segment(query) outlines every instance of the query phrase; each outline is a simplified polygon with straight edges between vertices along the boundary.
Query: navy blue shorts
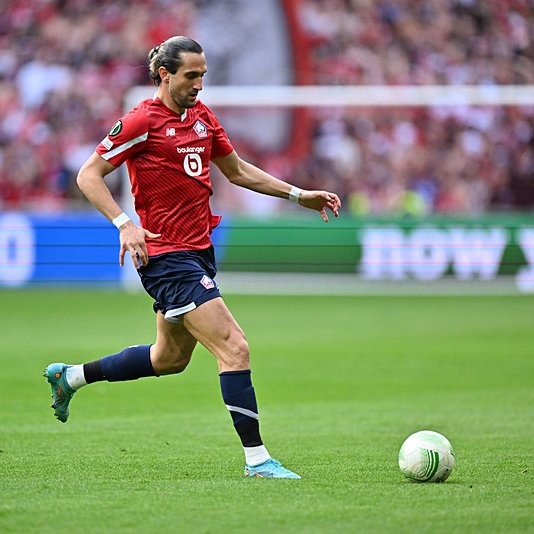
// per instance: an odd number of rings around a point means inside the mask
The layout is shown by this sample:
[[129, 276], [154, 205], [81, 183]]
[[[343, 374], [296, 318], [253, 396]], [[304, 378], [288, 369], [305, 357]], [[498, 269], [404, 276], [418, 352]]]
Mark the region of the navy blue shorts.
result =
[[150, 257], [148, 264], [138, 269], [139, 276], [146, 291], [155, 301], [153, 306], [155, 312], [160, 311], [164, 314], [165, 319], [171, 322], [181, 322], [181, 315], [196, 308], [201, 304], [210, 300], [221, 296], [214, 278], [216, 274], [216, 264], [213, 246], [199, 251], [181, 251], [166, 253]]

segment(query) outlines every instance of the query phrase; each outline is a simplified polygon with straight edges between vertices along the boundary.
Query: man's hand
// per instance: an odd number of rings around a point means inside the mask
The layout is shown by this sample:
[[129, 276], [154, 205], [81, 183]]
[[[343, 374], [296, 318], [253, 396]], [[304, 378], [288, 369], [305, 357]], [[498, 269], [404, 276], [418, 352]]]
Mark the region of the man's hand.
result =
[[145, 241], [146, 238], [157, 239], [162, 234], [155, 234], [138, 226], [134, 225], [132, 221], [129, 221], [120, 227], [120, 242], [121, 246], [120, 250], [119, 261], [121, 268], [124, 264], [124, 257], [127, 250], [129, 252], [136, 269], [140, 269], [139, 259], [144, 267], [148, 263], [148, 254]]
[[299, 204], [305, 207], [319, 211], [324, 221], [328, 223], [328, 217], [325, 209], [331, 210], [335, 217], [338, 217], [338, 212], [341, 207], [341, 202], [338, 196], [334, 193], [323, 191], [316, 191], [302, 190], [299, 196], [298, 201]]

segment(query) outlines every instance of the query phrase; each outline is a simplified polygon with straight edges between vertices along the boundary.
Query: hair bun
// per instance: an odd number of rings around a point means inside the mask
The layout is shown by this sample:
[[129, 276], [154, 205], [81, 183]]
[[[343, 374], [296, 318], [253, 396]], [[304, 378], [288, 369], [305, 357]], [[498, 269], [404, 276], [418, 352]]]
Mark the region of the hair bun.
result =
[[157, 55], [159, 51], [160, 45], [157, 45], [159, 46], [155, 46], [150, 52], [149, 55], [149, 59], [152, 60]]

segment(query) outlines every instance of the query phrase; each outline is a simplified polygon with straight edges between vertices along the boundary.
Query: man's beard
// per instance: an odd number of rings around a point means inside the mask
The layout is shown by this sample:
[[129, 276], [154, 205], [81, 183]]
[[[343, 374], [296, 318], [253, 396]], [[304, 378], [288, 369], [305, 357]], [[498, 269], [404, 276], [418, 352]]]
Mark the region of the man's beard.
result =
[[188, 96], [184, 97], [182, 97], [178, 100], [174, 98], [174, 101], [178, 107], [183, 108], [190, 108], [194, 107], [197, 101], [198, 95], [195, 95], [195, 100], [191, 101]]

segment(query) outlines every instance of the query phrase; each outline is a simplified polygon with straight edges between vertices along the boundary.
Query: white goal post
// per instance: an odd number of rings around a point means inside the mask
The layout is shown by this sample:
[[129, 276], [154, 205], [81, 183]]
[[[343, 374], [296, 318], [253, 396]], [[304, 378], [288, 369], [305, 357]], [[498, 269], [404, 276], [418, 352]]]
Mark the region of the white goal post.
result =
[[[476, 85], [416, 86], [212, 86], [207, 84], [200, 95], [201, 101], [212, 107], [244, 110], [251, 109], [283, 109], [288, 110], [302, 108], [375, 108], [383, 110], [398, 108], [447, 108], [452, 111], [456, 107], [460, 112], [470, 107], [522, 107], [529, 116], [534, 112], [534, 85]], [[534, 255], [528, 245], [525, 250], [533, 257], [523, 284], [521, 277], [514, 281], [511, 277], [500, 280], [497, 286], [495, 280], [468, 281], [460, 285], [458, 291], [463, 292], [471, 288], [476, 292], [496, 292], [513, 293], [522, 284], [521, 291], [534, 291]], [[140, 102], [153, 96], [158, 88], [146, 85], [132, 88], [127, 94], [124, 103], [125, 111], [132, 109]], [[347, 292], [347, 288], [353, 284], [355, 292], [375, 291], [377, 287], [382, 287], [383, 282], [373, 285], [366, 281], [363, 285], [360, 279], [351, 275], [339, 276], [341, 292]], [[386, 286], [388, 292], [418, 292], [427, 287], [409, 280]], [[138, 287], [137, 276], [133, 267], [124, 271], [124, 287]], [[331, 291], [334, 275], [328, 275], [323, 286], [314, 274], [309, 280], [314, 292], [321, 286]], [[237, 273], [238, 282], [232, 287], [232, 277], [236, 273], [224, 273], [232, 290], [243, 290], [243, 273]], [[131, 200], [129, 181], [125, 175], [123, 182], [124, 201]], [[254, 292], [258, 290], [258, 273], [252, 273], [251, 278], [254, 282]], [[433, 283], [428, 291], [440, 293], [440, 284]], [[279, 280], [292, 280], [290, 275], [281, 276], [277, 274], [270, 277]], [[452, 292], [449, 280], [443, 280], [445, 293]], [[297, 278], [302, 282], [304, 275], [300, 273]], [[132, 202], [129, 211], [133, 214]], [[269, 281], [269, 292], [273, 290]], [[282, 290], [286, 293], [287, 287], [283, 286]]]
[[[210, 106], [239, 107], [330, 107], [334, 106], [369, 107], [474, 106], [525, 106], [534, 105], [534, 85], [482, 85], [374, 86], [206, 86], [201, 93], [201, 100]], [[130, 89], [125, 100], [125, 108], [129, 110], [142, 100], [151, 97], [155, 91], [154, 86], [140, 86]]]
[[[406, 107], [452, 107], [463, 108], [471, 106], [534, 106], [534, 85], [450, 85], [402, 86], [342, 86], [338, 85], [330, 86], [211, 86], [207, 85], [201, 92], [200, 99], [210, 107], [267, 109], [272, 108], [286, 109], [304, 107], [318, 108], [333, 107], [365, 107], [369, 108]], [[130, 110], [143, 100], [153, 97], [157, 89], [154, 85], [132, 87], [126, 95], [124, 102], [124, 111]], [[129, 182], [125, 177], [122, 192], [126, 199], [129, 195]]]

